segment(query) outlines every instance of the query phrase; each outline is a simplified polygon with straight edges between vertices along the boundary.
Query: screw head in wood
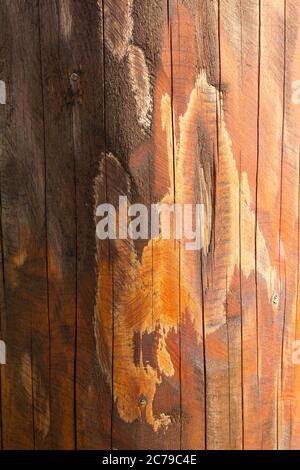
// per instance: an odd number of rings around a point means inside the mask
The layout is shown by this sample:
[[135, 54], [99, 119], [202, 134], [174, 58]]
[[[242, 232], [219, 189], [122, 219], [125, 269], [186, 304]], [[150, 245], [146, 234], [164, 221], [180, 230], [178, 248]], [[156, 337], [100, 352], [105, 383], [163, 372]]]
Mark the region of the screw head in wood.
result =
[[278, 305], [279, 303], [279, 295], [276, 293], [274, 293], [272, 297], [272, 304], [274, 305]]

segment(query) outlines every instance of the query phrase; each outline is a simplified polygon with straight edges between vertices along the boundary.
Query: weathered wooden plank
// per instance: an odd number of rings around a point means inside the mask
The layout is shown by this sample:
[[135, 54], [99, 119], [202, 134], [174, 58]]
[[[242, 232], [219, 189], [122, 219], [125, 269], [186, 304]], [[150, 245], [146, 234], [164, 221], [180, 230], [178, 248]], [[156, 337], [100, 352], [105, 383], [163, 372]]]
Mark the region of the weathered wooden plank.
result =
[[97, 277], [94, 204], [95, 205], [94, 182], [98, 172], [100, 157], [105, 148], [104, 125], [104, 78], [103, 55], [103, 14], [101, 2], [88, 1], [82, 9], [82, 1], [73, 1], [70, 6], [72, 21], [70, 40], [72, 47], [72, 61], [69, 65], [80, 78], [72, 85], [74, 96], [72, 112], [72, 133], [76, 171], [76, 202], [77, 224], [76, 228], [77, 252], [77, 318], [75, 379], [76, 390], [77, 448], [102, 448], [106, 449], [110, 447], [110, 429], [108, 425], [111, 412], [111, 395], [105, 378], [102, 374], [98, 362], [94, 328], [95, 302], [97, 287]]
[[[285, 302], [284, 273], [279, 262], [281, 255], [280, 235], [282, 160], [284, 72], [285, 63], [284, 56], [284, 1], [273, 2], [265, 1], [260, 4], [260, 43], [259, 66], [258, 146], [256, 193], [256, 268], [258, 329], [258, 352], [259, 396], [261, 419], [261, 445], [263, 449], [277, 448], [278, 442], [278, 390], [280, 377], [283, 316]], [[277, 38], [276, 44], [270, 49], [270, 36], [275, 33]], [[275, 295], [279, 296], [279, 302]]]
[[226, 54], [227, 39], [224, 35], [224, 25], [229, 17], [232, 22], [233, 34], [236, 27], [236, 13], [232, 5], [218, 2], [217, 14], [218, 18], [218, 88], [216, 92], [217, 116], [216, 183], [213, 256], [211, 294], [208, 290], [208, 314], [216, 325], [208, 325], [208, 334], [206, 350], [212, 356], [208, 374], [210, 381], [207, 386], [210, 391], [210, 403], [212, 419], [207, 438], [209, 448], [240, 448], [242, 439], [241, 386], [241, 318], [239, 306], [240, 298], [238, 268], [239, 255], [237, 242], [239, 238], [238, 225], [238, 169], [227, 119], [227, 102], [231, 103], [232, 96], [227, 91], [227, 81], [223, 74], [223, 64], [229, 60]]
[[[2, 211], [1, 190], [0, 186], [0, 341], [3, 341], [4, 336], [5, 304], [5, 288], [4, 265], [3, 241], [2, 222]], [[0, 449], [3, 450], [3, 431], [2, 408], [2, 385], [3, 381], [2, 377], [3, 373], [3, 363], [0, 367], [0, 444]], [[5, 121], [5, 113], [0, 107], [0, 115], [1, 145], [3, 141], [2, 136], [3, 138], [2, 130], [4, 129]], [[0, 160], [2, 156], [2, 149], [0, 152]], [[2, 75], [2, 69], [0, 73]], [[1, 182], [1, 175], [0, 180]], [[3, 146], [0, 147], [3, 148]]]
[[282, 160], [281, 201], [280, 236], [281, 249], [280, 254], [280, 261], [285, 301], [283, 314], [281, 360], [278, 419], [278, 449], [299, 449], [299, 365], [293, 363], [293, 355], [295, 348], [295, 340], [299, 339], [299, 332], [297, 328], [298, 308], [297, 303], [298, 295], [299, 243], [299, 185], [300, 107], [293, 95], [295, 82], [299, 79], [299, 58], [300, 36], [299, 23], [300, 7], [299, 3], [293, 0], [287, 0], [285, 6], [285, 39], [284, 50], [285, 54], [284, 75], [284, 92]]
[[[5, 287], [4, 264], [3, 236], [2, 221], [2, 211], [1, 188], [1, 164], [0, 166], [0, 341], [3, 341], [4, 336], [5, 304]], [[6, 118], [6, 110], [3, 102], [5, 101], [2, 96], [0, 111], [0, 162], [3, 158], [4, 140], [4, 133]], [[3, 434], [2, 411], [2, 391], [3, 387], [2, 385], [3, 381], [2, 377], [3, 373], [3, 364], [0, 368], [0, 440], [1, 444], [0, 448], [3, 449]], [[0, 75], [1, 79], [4, 78], [4, 67], [1, 62], [0, 69]], [[3, 79], [1, 83], [5, 83]]]
[[236, 210], [234, 216], [239, 228], [235, 236], [238, 249], [236, 256], [236, 271], [229, 287], [227, 306], [229, 322], [229, 350], [230, 410], [230, 448], [250, 448], [260, 446], [258, 438], [259, 415], [258, 400], [257, 346], [256, 342], [257, 334], [256, 310], [255, 299], [256, 295], [255, 274], [255, 205], [257, 136], [258, 69], [259, 21], [259, 1], [244, 2], [229, 0], [220, 3], [219, 22], [221, 59], [220, 71], [223, 93], [225, 123], [232, 143], [232, 150], [235, 161], [235, 167], [239, 174], [238, 178], [233, 182], [239, 189], [239, 194], [235, 193], [235, 202]]
[[[152, 363], [156, 366], [156, 372], [158, 381], [152, 406], [154, 417], [154, 430], [158, 435], [155, 440], [154, 449], [159, 447], [160, 436], [166, 435], [166, 449], [181, 449], [182, 419], [182, 403], [181, 376], [182, 368], [180, 351], [181, 329], [180, 256], [179, 243], [172, 238], [173, 234], [170, 240], [154, 240], [152, 244], [152, 322], [151, 327], [153, 331]], [[171, 205], [177, 202], [176, 197], [176, 150], [174, 108], [173, 29], [174, 19], [173, 2], [162, 2], [163, 7], [162, 14], [163, 27], [161, 38], [160, 61], [157, 65], [153, 93], [153, 118], [151, 143], [153, 147], [149, 161], [151, 178], [151, 202]], [[147, 249], [144, 263], [146, 267], [148, 253]]]
[[[106, 358], [108, 373], [112, 367], [111, 384], [114, 402], [112, 429], [112, 446], [116, 448], [160, 448], [163, 435], [165, 448], [178, 448], [180, 444], [180, 430], [179, 341], [178, 334], [179, 312], [179, 278], [175, 273], [171, 286], [168, 272], [179, 271], [178, 249], [172, 241], [136, 242], [118, 240], [110, 243], [109, 253], [105, 253], [105, 245], [102, 244], [102, 258], [100, 264], [108, 263], [104, 289], [109, 293], [109, 299], [103, 299], [101, 308], [101, 275], [100, 280], [99, 314], [107, 325]], [[149, 207], [150, 203], [173, 197], [173, 173], [169, 173], [173, 165], [171, 94], [171, 61], [167, 3], [162, 1], [124, 1], [118, 3], [107, 1], [104, 8], [106, 152], [104, 160], [107, 200], [118, 206], [118, 195], [127, 195], [129, 205], [141, 201]], [[99, 342], [103, 341], [103, 331], [99, 332]], [[112, 344], [109, 338], [112, 327]]]
[[45, 140], [47, 163], [47, 212], [50, 294], [51, 330], [51, 342], [52, 434], [52, 446], [66, 448], [110, 448], [110, 432], [107, 423], [111, 411], [110, 394], [99, 368], [94, 332], [94, 311], [97, 281], [94, 209], [94, 180], [97, 174], [100, 157], [104, 148], [103, 121], [104, 96], [103, 91], [103, 52], [102, 11], [101, 4], [93, 1], [86, 2], [83, 9], [81, 1], [67, 1], [57, 3], [41, 2], [42, 53], [45, 109]]
[[[185, 449], [203, 449], [206, 445], [206, 418], [205, 347], [203, 339], [205, 334], [204, 322], [205, 308], [204, 294], [205, 276], [204, 272], [209, 256], [207, 252], [211, 234], [211, 215], [214, 180], [214, 155], [213, 148], [216, 141], [216, 109], [214, 88], [209, 86], [217, 80], [216, 70], [211, 66], [215, 63], [214, 50], [210, 50], [202, 36], [207, 18], [208, 24], [206, 32], [212, 45], [217, 45], [215, 6], [205, 1], [200, 5], [195, 2], [182, 2], [172, 1], [170, 10], [172, 49], [172, 93], [175, 175], [175, 202], [181, 204], [205, 204], [205, 228], [206, 237], [204, 259], [200, 250], [188, 251], [184, 240], [180, 244], [179, 288], [180, 298], [180, 369], [181, 391], [181, 447]], [[211, 185], [210, 189], [205, 185]]]
[[[77, 340], [76, 380], [78, 388], [76, 398], [77, 434], [77, 443], [79, 448], [109, 448], [109, 434], [107, 424], [111, 411], [111, 398], [105, 379], [101, 374], [97, 358], [94, 331], [94, 313], [96, 288], [95, 243], [94, 196], [94, 180], [97, 174], [100, 156], [104, 149], [104, 112], [103, 35], [103, 9], [100, 2], [89, 1], [82, 9], [82, 3], [77, 1], [71, 4], [73, 21], [70, 41], [78, 46], [73, 47], [73, 70], [79, 70], [79, 78], [73, 86], [73, 90], [77, 96], [73, 103], [72, 119], [75, 162], [76, 166], [77, 240]], [[90, 406], [86, 406], [87, 398], [87, 391]], [[102, 400], [97, 400], [100, 395]]]
[[[230, 146], [230, 140], [224, 119], [224, 111], [222, 98], [221, 67], [220, 22], [220, 2], [211, 2], [211, 16], [213, 20], [210, 34], [214, 39], [214, 60], [212, 60], [210, 75], [207, 76], [205, 90], [207, 103], [207, 132], [210, 163], [208, 169], [204, 150], [202, 158], [206, 175], [200, 186], [207, 185], [206, 191], [208, 199], [206, 218], [205, 222], [207, 226], [206, 230], [208, 234], [206, 244], [202, 254], [202, 271], [204, 302], [205, 363], [206, 401], [206, 448], [211, 449], [230, 449], [230, 389], [229, 356], [229, 343], [228, 290], [234, 275], [235, 251], [232, 241], [236, 236], [236, 227], [234, 215], [235, 181], [236, 177], [233, 158]], [[199, 146], [204, 139], [200, 135]], [[206, 75], [207, 66], [204, 70]]]
[[76, 185], [72, 115], [74, 98], [70, 81], [70, 76], [73, 71], [72, 48], [70, 41], [72, 22], [71, 2], [54, 2], [40, 1], [41, 52], [44, 106], [46, 171], [47, 245], [49, 290], [50, 344], [51, 444], [55, 448], [73, 449], [76, 445], [75, 389], [74, 384], [75, 374], [77, 295], [77, 268]]
[[45, 213], [45, 185], [43, 107], [41, 81], [38, 2], [6, 1], [1, 3], [1, 78], [6, 82], [7, 94], [6, 104], [1, 106], [1, 112], [5, 117], [2, 130], [1, 175], [2, 226], [5, 290], [5, 304], [3, 338], [7, 345], [7, 364], [2, 370], [2, 399], [3, 447], [7, 449], [49, 448], [50, 409], [49, 404], [49, 333], [47, 295]]

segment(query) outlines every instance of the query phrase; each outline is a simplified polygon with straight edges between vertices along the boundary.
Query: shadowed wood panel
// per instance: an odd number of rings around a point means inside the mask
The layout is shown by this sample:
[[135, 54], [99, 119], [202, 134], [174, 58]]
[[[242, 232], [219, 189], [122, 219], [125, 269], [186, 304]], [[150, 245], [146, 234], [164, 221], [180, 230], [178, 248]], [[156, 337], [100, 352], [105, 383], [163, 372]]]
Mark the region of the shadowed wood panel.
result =
[[41, 52], [43, 79], [45, 141], [46, 173], [47, 237], [48, 278], [49, 282], [49, 307], [51, 344], [50, 353], [51, 435], [52, 445], [57, 448], [74, 449], [76, 436], [75, 395], [75, 372], [74, 367], [76, 350], [77, 282], [77, 244], [76, 219], [77, 215], [76, 200], [76, 182], [73, 132], [72, 121], [72, 93], [70, 81], [70, 69], [73, 65], [70, 55], [71, 45], [66, 36], [69, 32], [70, 2], [53, 2], [41, 1], [40, 6]]
[[94, 337], [94, 310], [96, 291], [96, 277], [94, 207], [94, 179], [97, 173], [101, 153], [104, 147], [103, 124], [103, 73], [102, 10], [96, 1], [87, 1], [83, 9], [81, 1], [68, 1], [61, 2], [40, 2], [42, 69], [43, 73], [47, 192], [48, 267], [51, 338], [51, 428], [52, 446], [56, 448], [108, 448], [110, 444], [108, 421], [111, 407], [109, 392], [99, 370]]
[[2, 440], [4, 449], [28, 449], [49, 447], [50, 408], [49, 391], [49, 323], [47, 301], [46, 238], [45, 225], [45, 175], [44, 150], [43, 110], [40, 55], [38, 2], [13, 1], [1, 3], [1, 77], [6, 82], [7, 94], [6, 104], [1, 106], [1, 122], [3, 126], [1, 130], [1, 211], [3, 259], [3, 273], [5, 289], [5, 309], [1, 316], [2, 335], [7, 347], [7, 366], [1, 366], [2, 424], [3, 433]]

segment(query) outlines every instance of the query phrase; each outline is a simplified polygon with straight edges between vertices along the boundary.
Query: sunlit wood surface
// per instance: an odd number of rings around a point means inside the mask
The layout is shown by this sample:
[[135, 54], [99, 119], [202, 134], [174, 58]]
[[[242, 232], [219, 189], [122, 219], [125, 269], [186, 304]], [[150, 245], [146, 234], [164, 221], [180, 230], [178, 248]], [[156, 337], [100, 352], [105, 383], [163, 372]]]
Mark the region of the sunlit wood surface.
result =
[[[300, 1], [291, 0], [0, 0], [0, 79], [6, 83], [6, 104], [0, 104], [1, 224], [0, 338], [7, 344], [7, 364], [1, 366], [0, 444], [3, 449], [294, 449], [300, 448], [300, 366], [292, 360], [296, 342], [300, 340], [299, 287], [299, 188], [300, 103], [293, 95], [300, 76]], [[117, 206], [119, 195], [127, 195], [129, 203], [203, 203], [205, 210], [204, 247], [199, 251], [187, 251], [179, 240], [97, 240], [95, 208], [105, 201]]]

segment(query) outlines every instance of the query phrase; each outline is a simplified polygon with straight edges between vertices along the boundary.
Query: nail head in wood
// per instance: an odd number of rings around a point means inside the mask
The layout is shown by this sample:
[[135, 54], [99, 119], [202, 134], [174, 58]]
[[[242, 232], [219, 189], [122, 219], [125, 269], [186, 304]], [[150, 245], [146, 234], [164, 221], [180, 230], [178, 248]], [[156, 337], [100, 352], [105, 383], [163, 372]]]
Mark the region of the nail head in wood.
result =
[[146, 406], [147, 402], [147, 400], [145, 396], [141, 396], [139, 399], [139, 405], [142, 406]]
[[276, 293], [274, 293], [272, 297], [272, 304], [274, 305], [278, 305], [279, 303], [279, 295]]
[[71, 80], [73, 81], [77, 81], [79, 79], [79, 75], [77, 73], [73, 72], [70, 77]]

